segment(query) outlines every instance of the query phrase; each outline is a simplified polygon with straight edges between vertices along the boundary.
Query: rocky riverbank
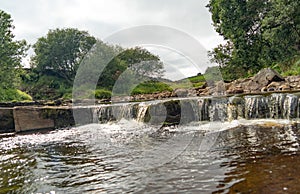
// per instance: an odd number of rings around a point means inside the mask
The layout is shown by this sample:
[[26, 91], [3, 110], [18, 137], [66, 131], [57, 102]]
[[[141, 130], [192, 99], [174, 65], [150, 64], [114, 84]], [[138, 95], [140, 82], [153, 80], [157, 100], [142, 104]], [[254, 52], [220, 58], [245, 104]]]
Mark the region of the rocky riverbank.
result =
[[222, 81], [207, 83], [200, 87], [188, 89], [175, 89], [173, 92], [169, 91], [151, 94], [143, 94], [128, 96], [114, 96], [110, 99], [101, 99], [103, 100], [92, 99], [76, 100], [75, 102], [71, 100], [64, 100], [60, 99], [52, 101], [45, 101], [23, 102], [14, 102], [0, 103], [0, 107], [32, 106], [72, 106], [72, 103], [81, 104], [106, 104], [120, 102], [126, 102], [145, 101], [170, 98], [183, 97], [208, 96], [223, 96], [239, 94], [263, 94], [273, 92], [296, 92], [300, 91], [300, 75], [294, 76], [282, 77], [279, 73], [269, 68], [265, 68], [267, 69], [262, 69], [259, 73], [252, 77], [248, 78], [235, 80], [231, 82], [226, 82]]
[[273, 92], [295, 92], [300, 91], [300, 75], [294, 76], [283, 77], [277, 72], [269, 68], [265, 68], [267, 69], [263, 69], [254, 76], [249, 78], [235, 80], [231, 82], [227, 83], [223, 81], [219, 81], [215, 83], [207, 83], [202, 86], [197, 88], [187, 89], [176, 89], [172, 92], [165, 92], [153, 94], [143, 94], [127, 97], [113, 97], [113, 102], [122, 101], [142, 101], [149, 100], [162, 99], [176, 97], [181, 97], [204, 96], [212, 96], [243, 94], [263, 94]]

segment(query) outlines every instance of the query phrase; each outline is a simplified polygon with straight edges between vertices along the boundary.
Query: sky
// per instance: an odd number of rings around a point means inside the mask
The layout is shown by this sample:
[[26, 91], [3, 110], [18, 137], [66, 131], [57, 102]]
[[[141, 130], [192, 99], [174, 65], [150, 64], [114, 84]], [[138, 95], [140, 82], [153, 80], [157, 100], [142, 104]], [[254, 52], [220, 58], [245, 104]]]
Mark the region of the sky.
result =
[[[212, 25], [211, 16], [207, 8], [208, 0], [108, 0], [25, 0], [0, 0], [0, 8], [11, 15], [15, 26], [14, 33], [17, 39], [24, 39], [32, 45], [41, 37], [46, 35], [49, 29], [64, 28], [76, 28], [87, 31], [92, 35], [101, 40], [107, 40], [116, 33], [126, 29], [130, 29], [138, 26], [151, 25], [167, 27], [171, 29], [168, 33], [172, 36], [173, 32], [177, 31], [182, 32], [198, 41], [205, 51], [210, 50], [222, 42], [222, 38], [215, 31]], [[153, 45], [135, 45], [142, 46], [161, 57], [161, 60], [165, 63], [166, 73], [166, 78], [175, 80], [183, 77], [195, 75], [212, 64], [208, 63], [200, 64], [205, 67], [198, 68], [199, 64], [193, 64], [192, 60], [178, 49], [171, 48], [165, 45], [151, 44]], [[32, 49], [23, 64], [28, 65], [29, 57], [33, 54]], [[194, 48], [189, 48], [192, 53]], [[120, 44], [116, 41], [112, 42]]]

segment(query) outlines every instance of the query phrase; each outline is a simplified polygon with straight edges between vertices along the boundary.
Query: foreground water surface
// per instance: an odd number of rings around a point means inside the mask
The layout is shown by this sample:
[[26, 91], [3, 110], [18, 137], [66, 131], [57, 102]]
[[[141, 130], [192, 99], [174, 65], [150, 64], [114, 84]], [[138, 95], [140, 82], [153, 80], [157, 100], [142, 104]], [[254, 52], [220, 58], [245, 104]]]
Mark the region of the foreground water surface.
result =
[[119, 123], [86, 125], [81, 127], [23, 134], [0, 136], [0, 193], [125, 193], [246, 193], [296, 193], [300, 191], [300, 154], [299, 141], [300, 131], [299, 124], [284, 120], [234, 121], [230, 123], [194, 123], [183, 126], [160, 128], [122, 119]]

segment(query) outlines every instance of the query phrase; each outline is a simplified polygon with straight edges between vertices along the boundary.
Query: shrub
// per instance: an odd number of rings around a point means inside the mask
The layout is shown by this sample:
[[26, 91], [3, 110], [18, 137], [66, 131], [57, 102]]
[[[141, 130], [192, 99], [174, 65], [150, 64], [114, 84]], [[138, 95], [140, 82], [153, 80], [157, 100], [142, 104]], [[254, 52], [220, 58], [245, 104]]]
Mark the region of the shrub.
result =
[[32, 101], [32, 97], [26, 93], [16, 89], [4, 89], [0, 88], [0, 101], [3, 102], [20, 101]]
[[111, 91], [110, 91], [103, 89], [99, 89], [95, 90], [94, 94], [96, 99], [106, 99], [110, 98], [112, 94]]

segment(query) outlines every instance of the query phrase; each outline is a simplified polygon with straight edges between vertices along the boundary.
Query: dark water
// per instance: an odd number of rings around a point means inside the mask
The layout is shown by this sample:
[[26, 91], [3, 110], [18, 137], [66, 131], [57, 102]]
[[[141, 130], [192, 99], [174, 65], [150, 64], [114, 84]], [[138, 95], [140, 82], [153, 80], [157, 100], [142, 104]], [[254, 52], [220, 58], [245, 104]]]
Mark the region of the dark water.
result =
[[76, 128], [0, 137], [0, 193], [125, 193], [280, 193], [296, 193], [300, 191], [300, 150], [299, 143], [300, 129], [299, 124], [275, 121], [258, 121], [230, 124], [216, 124], [216, 125], [195, 123], [188, 126], [183, 126], [158, 130], [154, 127], [139, 124], [135, 122], [123, 121], [117, 124], [90, 125]]

